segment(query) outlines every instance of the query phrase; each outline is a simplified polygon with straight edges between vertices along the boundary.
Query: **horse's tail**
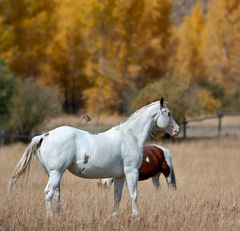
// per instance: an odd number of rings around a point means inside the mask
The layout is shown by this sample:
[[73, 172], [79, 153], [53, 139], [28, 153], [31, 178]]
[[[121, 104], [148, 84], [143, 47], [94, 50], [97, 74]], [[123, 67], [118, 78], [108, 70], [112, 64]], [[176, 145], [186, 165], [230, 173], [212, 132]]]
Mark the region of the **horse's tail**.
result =
[[171, 182], [174, 189], [177, 189], [176, 179], [174, 169], [172, 164], [171, 166], [171, 173], [170, 171], [171, 177]]
[[43, 140], [42, 135], [41, 135], [33, 138], [29, 145], [27, 147], [17, 165], [14, 170], [12, 175], [8, 182], [7, 189], [7, 196], [10, 194], [18, 179], [22, 174], [29, 170], [30, 166], [30, 162], [33, 154], [35, 154], [37, 149], [39, 148]]
[[167, 162], [170, 168], [170, 182], [168, 181], [170, 183], [170, 187], [171, 186], [175, 189], [177, 188], [176, 179], [173, 165], [171, 152], [167, 149], [160, 146], [159, 147], [163, 150], [165, 158], [165, 159]]

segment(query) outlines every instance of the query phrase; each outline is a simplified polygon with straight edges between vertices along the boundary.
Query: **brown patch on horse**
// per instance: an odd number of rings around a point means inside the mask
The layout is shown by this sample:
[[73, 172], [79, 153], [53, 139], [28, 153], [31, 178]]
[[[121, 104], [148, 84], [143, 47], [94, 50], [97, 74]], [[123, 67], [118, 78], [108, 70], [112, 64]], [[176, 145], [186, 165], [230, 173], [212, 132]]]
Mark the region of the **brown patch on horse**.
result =
[[166, 178], [169, 175], [171, 170], [166, 161], [165, 158], [163, 150], [155, 146], [151, 145], [146, 145], [144, 146], [143, 155], [143, 161], [141, 166], [139, 170], [139, 181], [145, 180], [156, 175], [156, 174], [160, 172], [164, 174]]
[[171, 170], [164, 157], [164, 161], [163, 159], [161, 167], [161, 172], [163, 173], [165, 177], [168, 177], [171, 171]]

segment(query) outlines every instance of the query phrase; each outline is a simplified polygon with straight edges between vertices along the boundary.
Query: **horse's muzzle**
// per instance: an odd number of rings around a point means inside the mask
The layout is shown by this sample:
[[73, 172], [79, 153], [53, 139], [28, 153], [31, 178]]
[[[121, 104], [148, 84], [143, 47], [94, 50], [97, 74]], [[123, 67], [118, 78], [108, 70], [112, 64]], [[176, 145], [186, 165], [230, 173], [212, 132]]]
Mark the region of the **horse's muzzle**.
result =
[[179, 135], [179, 128], [174, 128], [176, 129], [173, 129], [172, 133], [173, 137], [175, 137]]

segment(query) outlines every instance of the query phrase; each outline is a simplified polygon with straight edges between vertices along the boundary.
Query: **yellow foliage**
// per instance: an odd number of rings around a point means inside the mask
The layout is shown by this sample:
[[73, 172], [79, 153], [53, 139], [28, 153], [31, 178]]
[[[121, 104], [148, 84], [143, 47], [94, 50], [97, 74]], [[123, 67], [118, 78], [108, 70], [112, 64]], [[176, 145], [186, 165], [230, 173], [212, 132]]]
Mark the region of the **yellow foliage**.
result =
[[[116, 110], [120, 112], [126, 112], [128, 105], [135, 95], [146, 85], [163, 79], [169, 81], [169, 76], [175, 76], [186, 91], [204, 98], [212, 108], [216, 108], [217, 104], [213, 99], [210, 92], [191, 92], [194, 87], [202, 82], [212, 81], [212, 85], [217, 84], [223, 87], [228, 96], [238, 92], [240, 88], [240, 45], [240, 0], [210, 0], [206, 15], [202, 12], [200, 0], [193, 5], [192, 10], [184, 19], [183, 23], [175, 27], [172, 21], [174, 1], [170, 0], [42, 0], [35, 1], [25, 0], [12, 1], [8, 0], [1, 0], [0, 5], [0, 55], [12, 71], [26, 78], [31, 76], [39, 81], [44, 85], [57, 85], [64, 97], [64, 105], [75, 108], [66, 111], [73, 112], [86, 105], [89, 111]], [[213, 87], [205, 88], [214, 92]]]
[[201, 7], [198, 1], [193, 8], [192, 12], [190, 16], [186, 16], [183, 23], [177, 32], [178, 42], [177, 54], [175, 71], [177, 75], [179, 75], [183, 78], [187, 79], [190, 83], [195, 80], [200, 76], [204, 75], [204, 65], [202, 55], [202, 51], [203, 35], [205, 27], [205, 22], [204, 17], [202, 13]]
[[14, 72], [19, 74], [24, 77], [36, 78], [40, 76], [40, 68], [46, 57], [46, 48], [51, 40], [52, 33], [54, 32], [54, 18], [55, 2], [50, 0], [39, 1], [19, 0], [20, 1], [2, 0], [0, 6], [1, 22], [0, 31], [2, 35], [0, 39], [5, 41], [1, 44], [2, 56]]
[[239, 67], [240, 59], [239, 55], [240, 51], [240, 1], [236, 0], [214, 0], [209, 3], [208, 12], [207, 19], [208, 17], [208, 22], [205, 35], [204, 36], [204, 55], [205, 61], [207, 68], [207, 72], [211, 80], [223, 86], [227, 95], [231, 95], [240, 89], [240, 71]]
[[173, 26], [171, 18], [172, 1], [168, 0], [156, 0], [152, 1], [146, 1], [144, 19], [144, 25], [147, 27], [142, 29], [140, 35], [144, 40], [142, 47], [144, 48], [144, 56], [140, 60], [142, 68], [145, 72], [147, 72], [144, 83], [145, 84], [163, 77], [170, 71], [169, 63], [169, 59], [171, 55], [171, 48], [172, 28]]
[[98, 77], [94, 83], [94, 86], [87, 89], [83, 93], [87, 103], [87, 110], [89, 114], [95, 114], [95, 113], [99, 116], [103, 111], [104, 110], [111, 111], [111, 107], [115, 102], [116, 98], [115, 95], [116, 95], [111, 86], [111, 82], [107, 77], [103, 76], [99, 77]]

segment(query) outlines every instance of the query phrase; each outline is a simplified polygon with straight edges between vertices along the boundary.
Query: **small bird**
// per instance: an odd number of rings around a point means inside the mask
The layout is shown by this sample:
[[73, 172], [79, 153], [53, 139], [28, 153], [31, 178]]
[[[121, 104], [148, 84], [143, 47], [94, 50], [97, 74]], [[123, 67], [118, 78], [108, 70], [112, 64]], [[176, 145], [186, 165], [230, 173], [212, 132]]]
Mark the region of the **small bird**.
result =
[[91, 122], [91, 117], [86, 114], [82, 116], [82, 118], [87, 124], [90, 120]]

